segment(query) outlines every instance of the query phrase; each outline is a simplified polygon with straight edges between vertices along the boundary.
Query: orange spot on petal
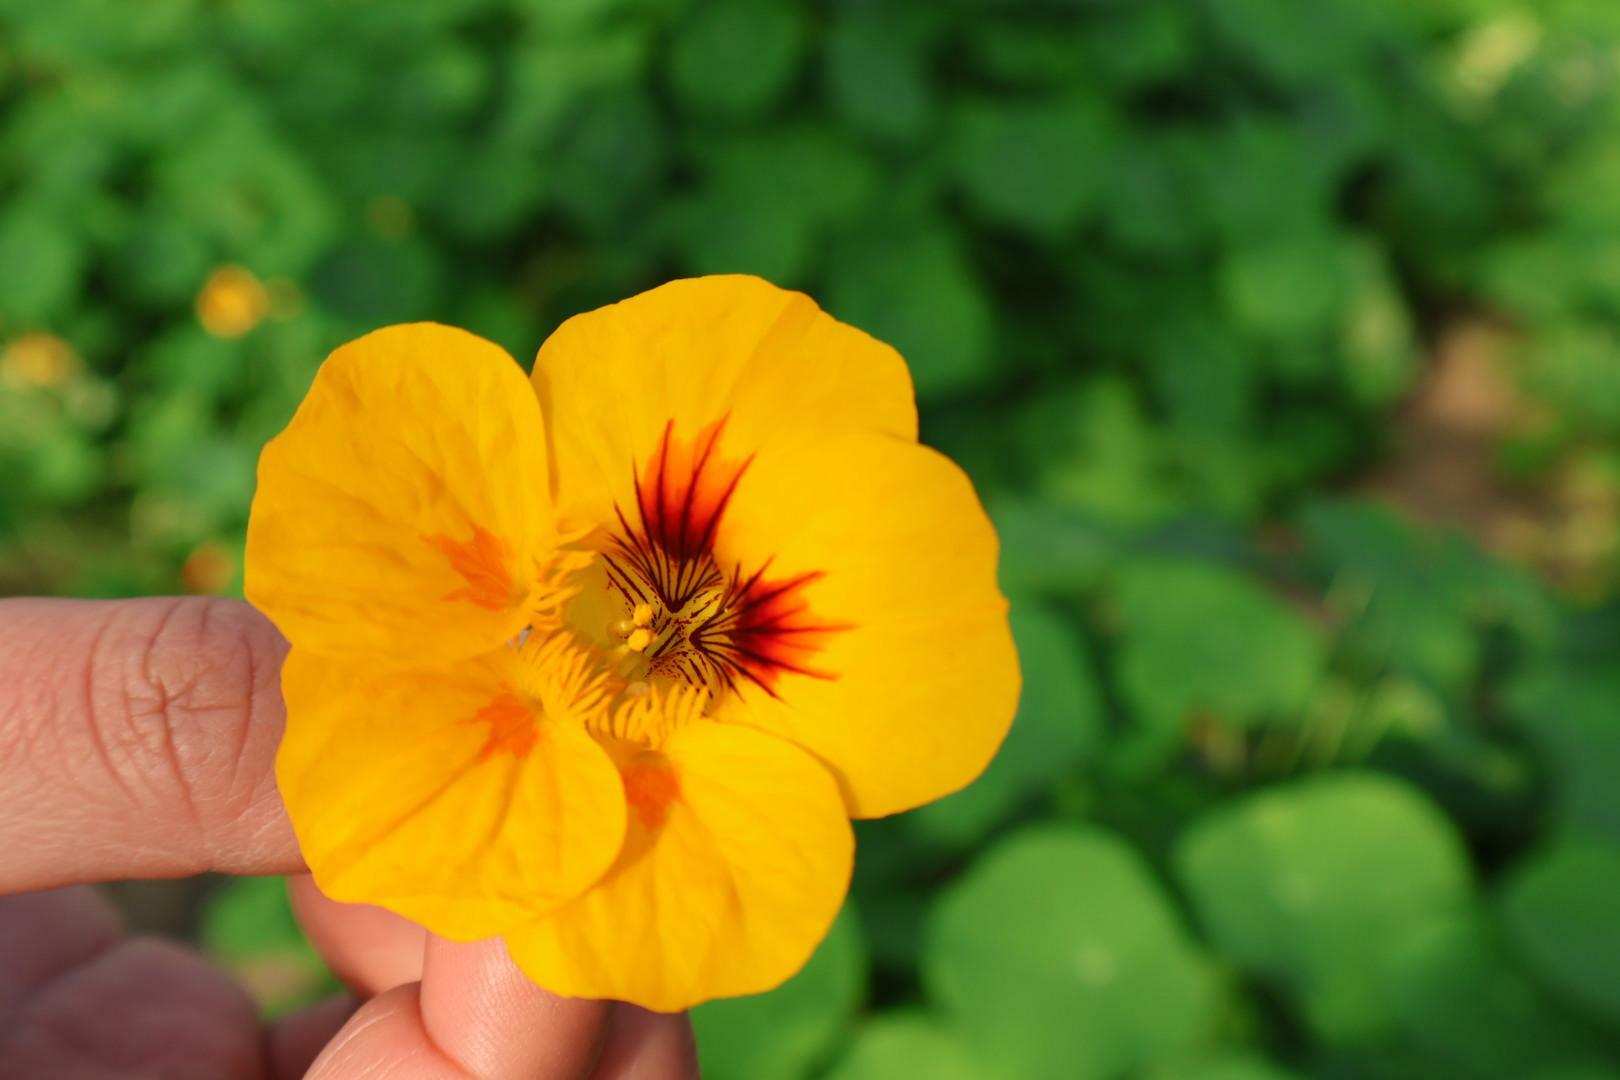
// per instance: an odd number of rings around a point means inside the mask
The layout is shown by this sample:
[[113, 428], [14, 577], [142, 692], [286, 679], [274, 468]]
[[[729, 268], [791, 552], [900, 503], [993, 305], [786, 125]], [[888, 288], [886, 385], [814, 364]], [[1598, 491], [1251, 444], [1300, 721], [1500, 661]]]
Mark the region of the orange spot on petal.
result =
[[622, 775], [627, 801], [643, 825], [648, 828], [657, 828], [665, 823], [671, 805], [681, 797], [679, 779], [674, 769], [664, 759], [649, 755], [622, 768]]
[[485, 706], [472, 718], [471, 722], [488, 724], [489, 728], [487, 741], [479, 756], [480, 760], [486, 760], [498, 753], [505, 752], [519, 758], [527, 757], [539, 739], [539, 728], [532, 710], [511, 692], [504, 692]]
[[511, 545], [483, 528], [475, 526], [472, 538], [466, 541], [457, 541], [444, 534], [423, 537], [424, 541], [442, 553], [455, 571], [465, 579], [467, 586], [445, 595], [445, 601], [464, 600], [491, 611], [506, 610], [512, 606], [516, 597], [508, 560], [511, 554]]

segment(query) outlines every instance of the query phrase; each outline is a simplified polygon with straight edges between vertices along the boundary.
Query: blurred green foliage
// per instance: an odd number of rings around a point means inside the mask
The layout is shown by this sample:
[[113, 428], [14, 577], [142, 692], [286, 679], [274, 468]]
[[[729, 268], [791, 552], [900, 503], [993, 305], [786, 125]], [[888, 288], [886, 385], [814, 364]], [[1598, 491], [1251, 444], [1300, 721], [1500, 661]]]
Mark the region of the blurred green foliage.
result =
[[[527, 357], [563, 317], [684, 273], [748, 270], [815, 294], [833, 313], [899, 345], [915, 370], [927, 439], [965, 463], [998, 521], [1027, 689], [1008, 747], [977, 786], [909, 816], [864, 825], [852, 904], [809, 969], [775, 995], [703, 1007], [695, 1017], [712, 1078], [940, 1079], [1620, 1076], [1620, 443], [1620, 6], [1609, 0], [817, 0], [341, 0], [0, 0], [0, 591], [105, 595], [234, 589], [257, 449], [288, 419], [323, 354], [363, 329], [412, 318], [460, 323]], [[273, 881], [227, 889], [207, 920], [207, 943], [278, 1004], [322, 987]], [[1460, 437], [1426, 408], [1457, 325], [1489, 326], [1507, 413]], [[1479, 443], [1469, 474], [1489, 505], [1418, 525], [1414, 454], [1446, 438]]]

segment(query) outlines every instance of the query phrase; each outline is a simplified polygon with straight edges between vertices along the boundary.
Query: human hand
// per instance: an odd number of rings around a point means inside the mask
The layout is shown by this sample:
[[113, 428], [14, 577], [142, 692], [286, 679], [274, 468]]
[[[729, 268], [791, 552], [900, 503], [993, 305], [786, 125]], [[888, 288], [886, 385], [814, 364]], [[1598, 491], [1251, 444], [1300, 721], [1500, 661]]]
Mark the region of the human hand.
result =
[[[378, 908], [333, 903], [318, 893], [304, 869], [273, 779], [273, 758], [284, 719], [277, 675], [286, 648], [270, 624], [245, 604], [223, 600], [163, 599], [112, 602], [12, 599], [0, 601], [0, 1076], [10, 1078], [267, 1080], [307, 1075], [318, 1080], [385, 1076], [395, 1080], [483, 1077], [683, 1078], [697, 1075], [688, 1020], [614, 1003], [559, 998], [534, 986], [517, 970], [498, 941], [452, 944]], [[361, 1000], [330, 1001], [264, 1028], [244, 992], [197, 954], [170, 943], [123, 937], [115, 911], [86, 883], [204, 873], [291, 874], [294, 908], [315, 946]]]

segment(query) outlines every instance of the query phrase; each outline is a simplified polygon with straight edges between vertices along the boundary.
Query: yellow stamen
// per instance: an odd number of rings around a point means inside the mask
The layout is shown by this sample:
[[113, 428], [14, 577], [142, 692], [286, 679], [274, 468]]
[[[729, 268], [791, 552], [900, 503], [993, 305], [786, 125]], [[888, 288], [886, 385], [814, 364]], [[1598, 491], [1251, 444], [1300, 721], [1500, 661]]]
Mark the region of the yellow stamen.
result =
[[596, 734], [656, 749], [678, 728], [701, 718], [709, 697], [707, 691], [684, 686], [661, 689], [652, 686], [640, 693], [626, 695], [613, 709], [596, 711], [585, 723]]
[[653, 617], [653, 610], [650, 604], [642, 603], [636, 606], [632, 615], [633, 624], [637, 627], [647, 627], [651, 624]]
[[642, 627], [630, 634], [626, 643], [631, 652], [640, 653], [646, 649], [652, 642], [652, 633], [648, 630]]

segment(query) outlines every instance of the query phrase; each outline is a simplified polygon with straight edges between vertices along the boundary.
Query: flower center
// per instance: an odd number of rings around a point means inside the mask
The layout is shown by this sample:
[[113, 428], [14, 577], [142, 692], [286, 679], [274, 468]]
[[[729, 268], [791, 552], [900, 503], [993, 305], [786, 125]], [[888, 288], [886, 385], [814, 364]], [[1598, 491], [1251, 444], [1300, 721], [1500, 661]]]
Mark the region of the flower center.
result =
[[846, 627], [818, 619], [810, 609], [806, 590], [822, 576], [818, 571], [777, 578], [768, 573], [772, 559], [766, 552], [753, 567], [722, 562], [716, 550], [726, 510], [750, 463], [726, 461], [718, 451], [724, 421], [705, 429], [690, 444], [677, 441], [669, 424], [645, 469], [634, 469], [636, 504], [628, 510], [616, 506], [615, 520], [599, 530], [592, 543], [598, 559], [583, 575], [568, 617], [577, 632], [610, 651], [612, 669], [630, 692], [681, 685], [723, 695], [751, 686], [776, 697], [779, 679], [789, 673], [824, 679], [834, 678], [813, 662], [829, 637]]

